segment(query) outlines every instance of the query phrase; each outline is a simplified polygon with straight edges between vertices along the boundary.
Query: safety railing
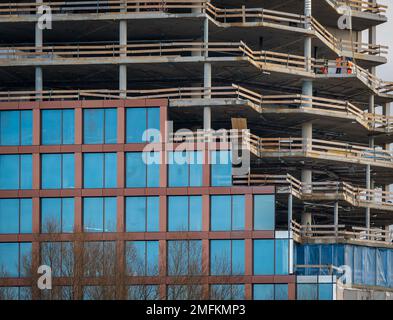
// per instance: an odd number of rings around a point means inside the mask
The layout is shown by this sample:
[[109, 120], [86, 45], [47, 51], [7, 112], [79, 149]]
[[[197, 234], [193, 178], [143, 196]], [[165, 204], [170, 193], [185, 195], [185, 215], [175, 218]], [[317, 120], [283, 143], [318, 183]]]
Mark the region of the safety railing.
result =
[[374, 45], [366, 43], [356, 41], [352, 41], [339, 38], [335, 36], [330, 32], [321, 24], [313, 17], [311, 17], [311, 27], [316, 31], [316, 36], [338, 54], [343, 55], [344, 51], [346, 52], [380, 56], [388, 54], [388, 46], [378, 45]]
[[300, 155], [308, 157], [309, 156], [322, 159], [329, 159], [334, 161], [355, 162], [386, 167], [393, 167], [393, 153], [389, 151], [375, 148], [371, 148], [353, 144], [316, 139], [312, 139], [294, 138], [290, 137], [286, 138], [260, 138], [252, 136], [252, 140], [246, 136], [245, 139], [249, 139], [253, 146], [253, 150], [257, 150], [256, 155], [260, 157], [273, 156], [293, 156]]
[[291, 227], [295, 237], [307, 242], [312, 241], [329, 240], [347, 240], [351, 241], [373, 243], [373, 242], [393, 245], [393, 231], [376, 228], [367, 228], [352, 226], [347, 226], [342, 224], [336, 225], [302, 225], [293, 220]]
[[218, 143], [243, 143], [243, 131], [234, 129], [228, 130], [203, 130], [193, 131], [184, 129], [173, 132], [168, 135], [168, 141], [174, 143], [201, 143], [205, 142]]
[[259, 67], [269, 65], [276, 67], [282, 67], [290, 70], [292, 69], [305, 70], [305, 61], [304, 57], [290, 54], [279, 53], [270, 51], [253, 51], [243, 42], [198, 42], [190, 41], [188, 42], [171, 42], [149, 43], [140, 43], [123, 45], [115, 44], [101, 45], [97, 44], [83, 45], [68, 45], [46, 46], [41, 47], [29, 46], [0, 47], [0, 63], [6, 59], [11, 60], [30, 59], [34, 58], [39, 59], [45, 58], [52, 59], [67, 59], [104, 58], [133, 57], [138, 58], [161, 57], [187, 57], [197, 53], [202, 56], [206, 53], [213, 57], [220, 57], [231, 56], [247, 58], [254, 66]]
[[280, 187], [280, 192], [289, 193], [302, 200], [307, 200], [330, 201], [333, 199], [344, 201], [355, 207], [370, 207], [383, 210], [393, 210], [393, 192], [388, 192], [377, 189], [373, 190], [357, 187], [345, 182], [339, 181], [330, 181], [314, 182], [310, 184], [303, 183], [299, 180], [289, 174], [283, 175], [261, 174], [250, 173], [246, 175], [237, 175], [232, 177], [233, 185], [245, 185], [249, 186], [264, 185], [274, 185]]
[[127, 90], [123, 91], [119, 90], [100, 89], [80, 90], [55, 90], [33, 91], [6, 91], [0, 92], [0, 101], [46, 100], [65, 99], [100, 98], [107, 99], [119, 99], [122, 92], [127, 99], [155, 99], [164, 98], [173, 101], [185, 99], [198, 99], [206, 97], [213, 99], [238, 99], [247, 101], [248, 105], [258, 112], [269, 112], [269, 109], [274, 108], [297, 109], [301, 107], [304, 110], [316, 110], [321, 112], [325, 111], [340, 116], [352, 115], [354, 119], [369, 130], [380, 129], [389, 132], [393, 129], [393, 117], [369, 113], [362, 110], [348, 101], [296, 94], [284, 95], [262, 95], [256, 92], [235, 84], [229, 86], [205, 87], [185, 87], [142, 90]]
[[337, 8], [342, 7], [349, 7], [351, 10], [356, 11], [367, 12], [375, 14], [382, 14], [386, 13], [388, 6], [377, 3], [374, 3], [367, 0], [327, 0], [330, 2], [334, 4]]
[[147, 12], [156, 11], [179, 12], [179, 10], [187, 10], [187, 12], [194, 9], [198, 9], [202, 10], [205, 6], [206, 0], [145, 0], [141, 1], [135, 0], [86, 0], [82, 1], [57, 1], [44, 1], [41, 3], [32, 2], [10, 3], [0, 3], [0, 15], [28, 15], [35, 14], [40, 6], [50, 6], [52, 14], [65, 14], [88, 13], [104, 13]]
[[[115, 44], [101, 45], [97, 44], [83, 45], [69, 45], [47, 46], [40, 47], [30, 46], [0, 47], [0, 65], [11, 65], [17, 61], [24, 60], [28, 63], [34, 59], [41, 60], [43, 59], [61, 63], [66, 59], [94, 59], [94, 63], [100, 58], [126, 58], [147, 59], [157, 57], [189, 57], [197, 55], [204, 56], [206, 52], [211, 57], [219, 58], [232, 57], [238, 57], [235, 59], [244, 59], [260, 70], [269, 70], [273, 72], [281, 72], [298, 75], [300, 71], [312, 78], [319, 70], [337, 65], [335, 61], [329, 61], [326, 65], [326, 60], [314, 59], [307, 60], [302, 56], [269, 51], [256, 51], [249, 48], [243, 41], [239, 42], [174, 42], [152, 43], [141, 43], [122, 45]], [[374, 76], [366, 70], [351, 62], [351, 74], [355, 75], [367, 86], [379, 94], [391, 93], [393, 89], [393, 82], [386, 82]], [[342, 62], [339, 69], [347, 68], [346, 62]], [[313, 68], [310, 72], [307, 68], [308, 64]], [[348, 71], [340, 73], [350, 73]]]
[[[235, 25], [240, 23], [245, 24], [251, 22], [268, 23], [272, 25], [282, 25], [294, 27], [304, 28], [308, 21], [306, 17], [302, 15], [261, 8], [247, 8], [243, 6], [240, 8], [219, 8], [205, 0], [198, 1], [192, 0], [148, 0], [143, 2], [136, 0], [111, 0], [105, 1], [92, 0], [88, 1], [68, 2], [44, 2], [43, 4], [31, 3], [0, 3], [0, 15], [12, 15], [35, 14], [40, 5], [50, 6], [52, 14], [100, 13], [123, 13], [132, 12], [136, 13], [157, 12], [177, 13], [197, 11], [206, 13], [212, 21], [218, 25], [223, 24]], [[318, 37], [328, 46], [336, 52], [342, 55], [344, 51], [356, 52], [361, 54], [372, 55], [381, 55], [386, 53], [387, 46], [375, 45], [371, 45], [364, 43], [339, 39], [332, 34], [313, 17], [310, 22], [313, 29]]]

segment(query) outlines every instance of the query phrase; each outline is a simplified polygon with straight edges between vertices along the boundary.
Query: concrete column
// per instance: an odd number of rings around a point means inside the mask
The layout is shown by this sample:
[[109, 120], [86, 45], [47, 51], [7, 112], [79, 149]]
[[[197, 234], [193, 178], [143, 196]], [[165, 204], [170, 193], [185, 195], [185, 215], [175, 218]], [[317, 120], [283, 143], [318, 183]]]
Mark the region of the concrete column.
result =
[[288, 197], [288, 238], [290, 238], [291, 226], [292, 221], [293, 217], [293, 195], [290, 193]]
[[[366, 168], [366, 189], [372, 189], [373, 187], [373, 183], [371, 179], [371, 165], [367, 165]], [[368, 109], [369, 113], [375, 113], [375, 99], [374, 95], [370, 95], [369, 100], [369, 105]], [[365, 225], [366, 223], [366, 228], [370, 228], [371, 224], [371, 217], [370, 208], [366, 208], [366, 220]], [[374, 148], [374, 137], [369, 137], [369, 146], [370, 148]], [[368, 198], [369, 201], [372, 198]]]
[[[368, 29], [369, 33], [368, 40], [369, 45], [375, 45], [376, 43], [376, 27], [374, 26]], [[371, 173], [371, 166], [367, 164], [366, 173], [366, 186], [367, 190], [372, 188]], [[369, 113], [375, 113], [375, 99], [374, 95], [370, 95], [369, 100], [369, 105], [368, 109]], [[371, 219], [370, 208], [366, 208], [366, 227], [370, 229], [371, 223]], [[374, 147], [374, 141], [373, 137], [369, 137], [369, 146], [370, 148]], [[376, 75], [376, 68], [371, 66], [369, 70], [372, 75]], [[376, 0], [369, 0], [369, 2], [375, 4]]]
[[339, 206], [338, 202], [335, 202], [334, 207], [334, 222], [336, 237], [338, 236], [338, 230], [339, 218], [338, 214], [339, 210]]
[[[391, 114], [390, 109], [390, 103], [385, 103], [383, 106], [383, 115], [387, 117], [390, 117]], [[385, 145], [385, 150], [390, 151], [391, 151], [391, 145], [392, 144], [388, 143], [386, 144]], [[390, 184], [386, 184], [384, 187], [384, 191], [390, 192]], [[389, 125], [389, 123], [386, 124]]]
[[[312, 144], [312, 122], [307, 122], [302, 125], [302, 131], [303, 147], [304, 151], [309, 150]], [[312, 71], [311, 63], [312, 53], [312, 37], [306, 37], [304, 41], [304, 47], [305, 67], [306, 71]], [[308, 169], [302, 169], [301, 178], [302, 184], [307, 185], [303, 192], [311, 192], [312, 176], [312, 171]], [[308, 20], [305, 26], [306, 29], [311, 29], [311, 25], [310, 21], [312, 13], [312, 0], [304, 0], [304, 14]], [[313, 96], [313, 85], [311, 79], [303, 79], [302, 94], [306, 96]], [[302, 214], [301, 221], [303, 225], [312, 224], [312, 216], [310, 212], [303, 212]], [[312, 104], [305, 103], [302, 107], [312, 107]]]
[[[126, 49], [127, 41], [127, 20], [121, 20], [119, 23], [119, 42], [120, 46], [122, 46], [120, 50], [120, 57], [126, 57], [127, 55], [127, 47]], [[127, 95], [126, 91], [127, 89], [127, 67], [125, 64], [121, 64], [120, 66], [119, 64], [119, 83], [120, 97], [125, 98]]]
[[[205, 61], [204, 66], [204, 87], [207, 88], [211, 88], [212, 84], [212, 68], [211, 63]], [[211, 108], [209, 107], [204, 107], [204, 109], [203, 126], [204, 130], [210, 130], [211, 128]], [[209, 40], [209, 21], [206, 17], [204, 23], [204, 40], [206, 50], [207, 48], [208, 48], [207, 44]], [[207, 99], [211, 98], [211, 94], [210, 91], [206, 91], [203, 98]], [[204, 53], [205, 58], [209, 57], [208, 56], [208, 52], [207, 50]]]
[[[39, 26], [38, 22], [36, 22], [35, 27], [35, 41], [36, 51], [39, 52], [42, 50], [43, 42], [43, 30], [39, 28]], [[42, 68], [41, 66], [37, 66], [36, 68], [35, 66], [35, 90], [38, 91], [42, 91], [43, 89], [43, 83]], [[43, 0], [36, 0], [37, 5], [38, 4], [42, 4]]]

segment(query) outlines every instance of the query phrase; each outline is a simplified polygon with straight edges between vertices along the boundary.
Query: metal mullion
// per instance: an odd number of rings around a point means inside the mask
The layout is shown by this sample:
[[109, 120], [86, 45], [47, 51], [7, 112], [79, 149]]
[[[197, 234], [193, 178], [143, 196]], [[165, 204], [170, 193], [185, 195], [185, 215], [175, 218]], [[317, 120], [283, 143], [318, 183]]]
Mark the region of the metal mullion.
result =
[[60, 131], [61, 129], [60, 136], [60, 143], [61, 145], [64, 144], [63, 137], [63, 132], [64, 122], [63, 124], [64, 118], [63, 113], [64, 113], [63, 111], [65, 110], [61, 109], [60, 112]]
[[60, 189], [63, 189], [63, 155], [64, 154], [60, 153], [60, 183], [61, 181]]
[[191, 186], [191, 175], [190, 168], [191, 170], [190, 165], [190, 151], [189, 153], [186, 149], [185, 153], [186, 151], [186, 161], [187, 169], [188, 181], [187, 185], [190, 186]]
[[148, 197], [145, 197], [145, 232], [148, 232], [148, 212], [149, 208], [148, 207]]
[[232, 195], [228, 195], [230, 196], [231, 207], [230, 205], [230, 222], [231, 226], [230, 227], [230, 231], [233, 231], [233, 197]]
[[229, 240], [230, 242], [230, 275], [233, 275], [233, 240]]
[[187, 230], [190, 231], [190, 196], [187, 196], [187, 211], [188, 221]]
[[106, 182], [106, 178], [105, 174], [106, 170], [105, 171], [106, 167], [106, 156], [105, 158], [106, 153], [102, 153], [103, 165], [103, 183], [102, 188], [105, 188]]
[[148, 256], [147, 249], [148, 251], [147, 246], [147, 241], [144, 241], [145, 251], [145, 259], [144, 263], [145, 265], [144, 276], [147, 276], [148, 273], [147, 272], [148, 267], [147, 266], [147, 254]]
[[106, 125], [105, 127], [106, 119], [106, 108], [104, 108], [102, 109], [103, 113], [103, 134], [102, 141], [104, 145], [106, 142], [106, 138], [105, 140], [106, 134]]
[[22, 173], [21, 166], [21, 156], [20, 154], [16, 155], [18, 156], [18, 177], [19, 175], [18, 180], [18, 189], [21, 190], [21, 177]]
[[21, 132], [22, 124], [22, 120], [21, 113], [22, 113], [19, 109], [18, 113], [19, 119], [18, 138], [18, 145], [21, 146], [22, 141], [21, 141], [22, 139], [21, 134], [22, 130]]
[[60, 220], [61, 224], [60, 225], [60, 230], [62, 234], [63, 232], [63, 198], [60, 198]]
[[[148, 130], [149, 126], [148, 128], [149, 124], [148, 117], [148, 108], [145, 107], [144, 110], [145, 108], [145, 120], [146, 130]], [[147, 142], [146, 140], [145, 142]]]
[[20, 198], [16, 200], [18, 200], [18, 232], [20, 235], [21, 231], [21, 200]]
[[186, 240], [187, 246], [187, 275], [191, 274], [190, 273], [190, 251], [189, 253], [190, 249], [190, 240]]
[[103, 210], [102, 215], [102, 223], [103, 227], [102, 231], [104, 234], [105, 230], [105, 220], [106, 204], [105, 197], [101, 197], [102, 201], [102, 206]]

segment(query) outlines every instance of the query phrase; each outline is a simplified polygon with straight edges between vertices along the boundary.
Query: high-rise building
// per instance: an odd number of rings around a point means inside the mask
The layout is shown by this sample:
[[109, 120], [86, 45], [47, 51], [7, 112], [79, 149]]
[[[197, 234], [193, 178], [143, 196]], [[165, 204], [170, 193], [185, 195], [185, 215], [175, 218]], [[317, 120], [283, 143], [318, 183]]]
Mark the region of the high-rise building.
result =
[[[1, 0], [0, 11], [0, 299], [253, 299], [276, 300], [391, 299], [393, 280], [392, 209], [393, 155], [390, 150], [393, 128], [389, 105], [393, 97], [393, 83], [376, 77], [376, 68], [386, 63], [387, 48], [377, 42], [377, 26], [386, 22], [387, 7], [374, 0], [277, 0], [261, 1], [145, 0], [27, 1], [16, 3]], [[40, 277], [49, 273], [50, 266], [52, 289], [39, 288]]]

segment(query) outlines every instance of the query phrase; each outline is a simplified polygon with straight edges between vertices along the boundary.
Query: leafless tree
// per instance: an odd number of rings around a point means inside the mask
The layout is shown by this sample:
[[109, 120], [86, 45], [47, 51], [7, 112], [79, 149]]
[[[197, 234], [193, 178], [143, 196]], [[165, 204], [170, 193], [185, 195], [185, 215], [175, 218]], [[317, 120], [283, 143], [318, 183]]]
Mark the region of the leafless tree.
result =
[[[142, 300], [147, 299], [151, 300], [160, 298], [159, 286], [148, 282], [149, 276], [159, 275], [159, 265], [150, 265], [145, 261], [146, 257], [140, 255], [133, 241], [126, 242], [124, 250], [124, 260], [118, 258], [116, 241], [89, 241], [86, 233], [72, 233], [72, 241], [64, 241], [60, 233], [59, 227], [55, 221], [48, 221], [44, 227], [47, 240], [40, 243], [40, 264], [51, 266], [53, 279], [51, 290], [37, 290], [39, 295], [33, 298], [53, 300], [88, 299], [95, 300], [128, 299]], [[201, 240], [177, 240], [168, 242], [167, 263], [167, 272], [172, 284], [168, 286], [167, 298], [174, 300], [191, 299], [195, 300], [208, 299], [229, 299], [234, 296], [240, 296], [235, 290], [240, 290], [237, 286], [225, 285], [212, 286], [210, 292], [205, 292], [203, 279], [208, 270], [208, 266], [202, 258]], [[33, 289], [37, 279], [36, 272], [32, 272], [32, 257], [22, 257], [21, 270], [26, 275], [31, 275], [31, 286]], [[214, 257], [216, 269], [220, 275], [231, 275], [231, 267], [227, 262], [226, 256]], [[4, 287], [0, 291], [0, 299], [18, 299], [17, 292], [14, 288]], [[0, 278], [7, 277], [4, 267], [0, 266]], [[132, 283], [128, 281], [132, 277], [138, 277], [137, 283]]]

